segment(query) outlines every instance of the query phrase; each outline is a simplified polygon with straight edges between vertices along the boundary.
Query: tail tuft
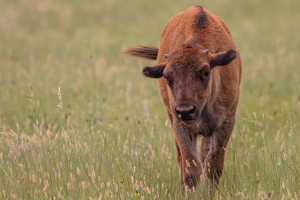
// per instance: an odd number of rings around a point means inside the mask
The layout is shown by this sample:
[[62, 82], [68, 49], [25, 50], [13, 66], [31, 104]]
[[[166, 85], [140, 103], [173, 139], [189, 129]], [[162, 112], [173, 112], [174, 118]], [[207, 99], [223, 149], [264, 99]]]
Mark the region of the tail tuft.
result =
[[138, 57], [151, 60], [156, 60], [157, 58], [158, 51], [159, 49], [155, 47], [151, 46], [135, 46], [135, 47], [123, 50], [121, 53], [121, 55], [131, 56]]

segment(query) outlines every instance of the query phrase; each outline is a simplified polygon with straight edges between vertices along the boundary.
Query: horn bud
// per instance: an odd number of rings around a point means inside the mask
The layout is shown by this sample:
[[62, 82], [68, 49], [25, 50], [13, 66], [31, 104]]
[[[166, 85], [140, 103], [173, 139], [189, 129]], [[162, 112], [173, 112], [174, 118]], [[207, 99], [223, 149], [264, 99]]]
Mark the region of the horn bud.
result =
[[170, 54], [165, 54], [165, 58], [168, 59], [169, 55]]
[[202, 52], [206, 55], [207, 55], [209, 51], [209, 49], [207, 49]]

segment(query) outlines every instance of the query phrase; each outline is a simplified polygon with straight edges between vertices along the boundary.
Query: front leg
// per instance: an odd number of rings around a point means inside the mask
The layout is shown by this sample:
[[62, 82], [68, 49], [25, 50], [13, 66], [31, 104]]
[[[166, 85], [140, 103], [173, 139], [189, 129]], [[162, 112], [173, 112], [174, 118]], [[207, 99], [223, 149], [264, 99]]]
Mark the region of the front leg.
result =
[[220, 127], [215, 131], [211, 137], [203, 137], [201, 141], [201, 160], [203, 164], [203, 172], [205, 175], [205, 179], [204, 179], [207, 186], [209, 186], [211, 181], [216, 187], [219, 187], [219, 180], [222, 174], [224, 166], [226, 147], [229, 140], [234, 127], [234, 122], [235, 122], [234, 118], [232, 119], [224, 122], [221, 127]]
[[178, 128], [174, 130], [175, 134], [176, 159], [178, 164], [184, 189], [185, 189], [193, 190], [193, 186], [195, 189], [197, 185], [200, 181], [201, 170], [201, 166], [200, 161], [197, 154], [196, 137], [196, 135], [192, 131], [185, 127], [178, 127]]

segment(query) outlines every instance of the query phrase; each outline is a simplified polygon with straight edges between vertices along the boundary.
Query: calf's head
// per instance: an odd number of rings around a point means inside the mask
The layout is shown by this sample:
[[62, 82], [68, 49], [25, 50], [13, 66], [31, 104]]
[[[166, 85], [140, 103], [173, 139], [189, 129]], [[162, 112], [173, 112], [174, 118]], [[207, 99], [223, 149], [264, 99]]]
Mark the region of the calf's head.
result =
[[236, 58], [236, 51], [230, 50], [214, 54], [209, 53], [209, 51], [198, 45], [183, 45], [170, 54], [166, 54], [166, 63], [160, 64], [150, 67], [146, 67], [143, 69], [143, 73], [146, 77], [155, 78], [160, 78], [164, 77], [170, 90], [171, 96], [173, 100], [170, 100], [171, 104], [172, 115], [178, 120], [184, 123], [189, 124], [193, 123], [196, 120], [200, 120], [202, 111], [205, 112], [204, 109], [207, 102], [211, 94], [212, 88], [212, 79], [211, 74], [216, 66], [224, 66], [228, 64]]

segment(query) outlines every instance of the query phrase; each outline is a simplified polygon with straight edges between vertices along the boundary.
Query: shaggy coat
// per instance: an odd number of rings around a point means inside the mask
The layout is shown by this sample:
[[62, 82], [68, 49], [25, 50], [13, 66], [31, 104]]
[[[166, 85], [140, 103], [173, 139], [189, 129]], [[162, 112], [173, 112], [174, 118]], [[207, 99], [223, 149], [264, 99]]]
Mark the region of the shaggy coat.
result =
[[[242, 68], [241, 59], [235, 46], [231, 35], [225, 23], [218, 17], [200, 6], [193, 6], [171, 18], [162, 30], [160, 45], [159, 49], [147, 46], [139, 46], [125, 50], [122, 53], [126, 55], [140, 57], [148, 59], [157, 59], [157, 65], [150, 67], [144, 67], [143, 74], [147, 77], [154, 78], [158, 78], [160, 93], [169, 117], [175, 136], [176, 160], [180, 169], [181, 179], [184, 187], [191, 189], [199, 183], [202, 175], [205, 185], [209, 186], [211, 182], [218, 186], [220, 177], [223, 171], [226, 147], [234, 128], [235, 120], [235, 115], [239, 97], [239, 89], [241, 78]], [[197, 153], [197, 136], [202, 135], [201, 141], [200, 158]]]

